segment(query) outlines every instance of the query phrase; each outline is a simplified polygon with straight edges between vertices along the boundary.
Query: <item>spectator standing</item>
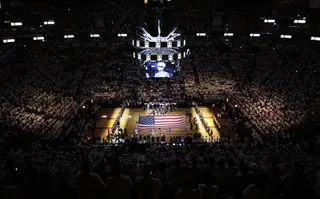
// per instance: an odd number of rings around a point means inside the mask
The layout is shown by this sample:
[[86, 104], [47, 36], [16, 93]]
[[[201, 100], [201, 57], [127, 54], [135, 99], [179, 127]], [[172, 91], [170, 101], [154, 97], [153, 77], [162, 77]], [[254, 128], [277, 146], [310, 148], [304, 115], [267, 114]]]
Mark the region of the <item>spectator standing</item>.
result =
[[143, 169], [143, 176], [141, 177], [137, 177], [135, 180], [134, 185], [138, 195], [138, 199], [158, 199], [159, 197], [159, 192], [162, 188], [162, 186], [161, 181], [157, 178], [153, 178], [152, 175], [152, 170], [150, 166], [151, 165], [145, 165]]
[[250, 184], [243, 192], [243, 199], [272, 199], [272, 192], [270, 188], [268, 186], [268, 182], [266, 177], [262, 174], [258, 174], [256, 177], [255, 182], [254, 184]]
[[204, 180], [205, 184], [199, 184], [198, 189], [200, 192], [200, 199], [216, 199], [219, 189], [217, 186], [212, 185], [212, 182], [213, 180], [211, 172], [205, 172], [204, 174], [205, 178]]
[[131, 190], [133, 186], [133, 183], [129, 176], [125, 175], [122, 174], [122, 169], [121, 165], [117, 163], [112, 166], [112, 176], [107, 179], [106, 182], [106, 186], [107, 194], [109, 199], [115, 199], [119, 198], [124, 199], [130, 199], [131, 197]]
[[77, 190], [78, 198], [79, 199], [98, 199], [103, 190], [105, 186], [102, 180], [98, 174], [94, 173], [91, 172], [90, 165], [89, 161], [84, 160], [81, 164], [79, 173], [77, 173], [73, 180], [73, 187]]
[[185, 176], [182, 182], [183, 188], [177, 192], [175, 199], [198, 199], [199, 197], [197, 190], [192, 188], [192, 177], [188, 176]]

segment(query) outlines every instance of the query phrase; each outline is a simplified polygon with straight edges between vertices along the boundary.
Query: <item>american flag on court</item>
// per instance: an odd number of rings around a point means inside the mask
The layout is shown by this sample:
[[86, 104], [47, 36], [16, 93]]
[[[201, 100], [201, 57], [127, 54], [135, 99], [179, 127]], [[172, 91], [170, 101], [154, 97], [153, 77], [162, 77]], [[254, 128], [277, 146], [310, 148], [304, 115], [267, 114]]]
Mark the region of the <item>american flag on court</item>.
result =
[[146, 116], [139, 116], [139, 119], [137, 123], [137, 129], [140, 130], [156, 128], [185, 128], [185, 116], [183, 115], [150, 115]]

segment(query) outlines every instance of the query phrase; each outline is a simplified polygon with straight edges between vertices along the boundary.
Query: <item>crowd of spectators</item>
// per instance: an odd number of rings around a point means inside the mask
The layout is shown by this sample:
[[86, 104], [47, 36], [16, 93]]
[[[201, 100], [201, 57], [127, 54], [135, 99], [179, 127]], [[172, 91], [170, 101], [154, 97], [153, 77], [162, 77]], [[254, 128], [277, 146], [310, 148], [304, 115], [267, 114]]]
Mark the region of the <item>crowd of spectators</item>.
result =
[[[53, 146], [41, 143], [34, 143], [24, 148], [3, 148], [0, 155], [6, 155], [6, 161], [1, 163], [1, 183], [2, 189], [1, 193], [4, 198], [18, 198], [22, 197], [33, 198], [45, 197], [54, 198], [81, 198], [90, 197], [94, 198], [107, 197], [115, 198], [121, 196], [128, 198], [186, 198], [185, 193], [193, 193], [188, 198], [294, 198], [306, 197], [311, 198], [316, 198], [319, 166], [319, 159], [305, 152], [307, 144], [293, 142], [291, 136], [280, 140], [276, 140], [272, 143], [255, 140], [251, 143], [246, 140], [242, 143], [237, 138], [231, 139], [222, 139], [218, 142], [210, 144], [170, 145], [127, 144], [113, 147], [104, 145], [73, 145]], [[319, 137], [317, 142], [319, 146]]]
[[[97, 197], [105, 194], [110, 197], [121, 194], [117, 191], [127, 189], [126, 196], [141, 198], [145, 198], [144, 194], [154, 194], [155, 198], [173, 197], [184, 198], [184, 194], [192, 192], [192, 198], [207, 197], [204, 193], [210, 190], [211, 197], [256, 198], [262, 196], [266, 198], [289, 198], [295, 196], [312, 198], [316, 196], [315, 186], [317, 181], [318, 160], [314, 155], [305, 152], [310, 148], [317, 149], [319, 137], [314, 146], [304, 141], [298, 143], [291, 134], [285, 132], [309, 119], [317, 121], [318, 83], [315, 66], [318, 62], [318, 54], [308, 51], [288, 48], [264, 49], [254, 53], [235, 50], [226, 52], [218, 48], [208, 47], [198, 53], [199, 46], [192, 50], [192, 56], [184, 60], [181, 75], [188, 80], [183, 82], [180, 77], [169, 80], [169, 86], [175, 84], [184, 88], [179, 95], [183, 98], [198, 101], [207, 100], [211, 96], [230, 99], [230, 106], [236, 105], [242, 115], [248, 119], [245, 124], [253, 130], [254, 136], [249, 142], [246, 138], [242, 144], [238, 138], [222, 138], [219, 142], [211, 144], [179, 145], [137, 145], [128, 143], [123, 146], [113, 147], [83, 144], [77, 140], [61, 145], [35, 143], [25, 149], [13, 149], [1, 148], [6, 161], [0, 164], [3, 172], [1, 184], [6, 187], [2, 193], [7, 197], [13, 194], [17, 197], [27, 192], [32, 197], [64, 197], [77, 196], [81, 198], [86, 196]], [[74, 66], [63, 62], [78, 64], [73, 59], [73, 53], [65, 53], [62, 60], [54, 55], [59, 51], [50, 47], [50, 60], [43, 47], [36, 49], [32, 48], [28, 53], [29, 61], [24, 73], [1, 79], [8, 86], [2, 88], [1, 114], [5, 115], [3, 123], [19, 128], [23, 131], [40, 132], [49, 127], [51, 123], [60, 123], [76, 114], [84, 100], [92, 99], [96, 102], [95, 94], [106, 101], [124, 97], [113, 93], [123, 94], [118, 88], [125, 88], [122, 84], [125, 80], [122, 75], [114, 76], [117, 71], [127, 71], [125, 63], [130, 65], [130, 60], [111, 58], [100, 52], [92, 54], [83, 49], [75, 52], [81, 55], [81, 64]], [[154, 98], [168, 95], [168, 89], [174, 91], [166, 86], [163, 90], [158, 88], [151, 91]], [[123, 184], [110, 184], [110, 180], [122, 179], [129, 184], [126, 189]], [[142, 92], [150, 83], [138, 79], [142, 88], [136, 88]], [[152, 189], [142, 182], [152, 178]], [[71, 70], [65, 66], [77, 68], [75, 73], [61, 72]], [[141, 96], [128, 95], [133, 99], [125, 101], [129, 103], [136, 97], [140, 100]], [[23, 63], [16, 63], [12, 70]], [[9, 190], [10, 185], [15, 185], [15, 189]], [[198, 95], [189, 96], [196, 90]], [[206, 61], [210, 57], [215, 57], [210, 61]], [[80, 165], [80, 174], [76, 171]], [[27, 173], [32, 170], [32, 177]], [[146, 189], [153, 190], [146, 193]], [[42, 51], [43, 57], [39, 56]]]
[[[66, 43], [45, 43], [34, 46], [21, 46], [6, 56], [1, 56], [0, 81], [0, 132], [9, 132], [42, 135], [42, 139], [38, 139], [30, 144], [20, 146], [8, 145], [0, 135], [0, 198], [79, 198], [135, 198], [139, 199], [186, 198], [196, 199], [235, 198], [253, 199], [258, 198], [319, 198], [319, 174], [320, 160], [317, 156], [320, 148], [320, 136], [314, 136], [312, 142], [294, 132], [298, 129], [300, 134], [309, 133], [303, 124], [312, 123], [312, 133], [319, 128], [320, 110], [318, 68], [320, 54], [312, 49], [305, 49], [277, 46], [266, 47], [258, 44], [253, 51], [247, 44], [231, 45], [223, 38], [208, 38], [198, 41], [192, 39], [191, 56], [182, 60], [181, 68], [176, 77], [166, 79], [148, 80], [140, 73], [135, 60], [122, 51], [121, 45], [129, 40], [100, 40], [96, 43], [88, 45], [74, 45]], [[117, 146], [96, 144], [83, 140], [83, 131], [90, 126], [91, 118], [102, 105], [118, 102], [136, 107], [150, 101], [165, 100], [179, 104], [183, 103], [191, 106], [193, 101], [211, 106], [214, 100], [227, 101], [223, 103], [238, 114], [227, 115], [236, 124], [243, 122], [245, 129], [250, 129], [251, 136], [246, 137], [223, 135], [217, 142], [190, 144], [179, 136], [175, 137], [166, 145], [164, 136], [155, 141], [150, 138], [141, 138], [149, 141], [133, 139]], [[130, 32], [134, 26], [133, 18], [128, 17], [137, 12], [134, 6], [123, 7], [127, 12], [116, 11], [123, 4], [113, 4], [113, 11], [107, 14], [106, 26], [112, 30]], [[70, 9], [65, 14], [71, 13], [78, 16], [66, 22], [62, 30], [85, 32], [93, 30], [89, 22], [91, 12]], [[247, 20], [235, 16], [235, 20], [229, 23], [228, 28], [238, 31], [254, 27], [255, 20], [246, 27]], [[205, 23], [210, 23], [210, 19], [204, 23], [197, 23], [188, 30], [199, 30], [206, 27]], [[123, 108], [114, 124], [115, 129], [125, 108]], [[188, 25], [200, 20], [199, 16]], [[74, 136], [65, 133], [69, 132], [77, 132]], [[97, 11], [105, 8], [97, 6]], [[196, 16], [202, 12], [194, 11]], [[200, 110], [196, 109], [198, 114], [201, 118]]]
[[[5, 129], [13, 129], [28, 132], [42, 133], [54, 128], [59, 128], [64, 122], [73, 117], [87, 100], [108, 102], [128, 100], [140, 105], [142, 101], [162, 100], [176, 102], [188, 102], [209, 103], [214, 99], [224, 99], [228, 97], [232, 105], [237, 107], [248, 120], [246, 125], [258, 133], [266, 133], [283, 132], [297, 126], [307, 119], [316, 120], [318, 113], [318, 108], [319, 83], [317, 77], [318, 52], [308, 49], [295, 49], [288, 47], [277, 46], [271, 47], [259, 46], [253, 51], [243, 42], [232, 47], [226, 47], [222, 38], [217, 37], [200, 40], [190, 40], [193, 44], [190, 57], [185, 59], [180, 63], [181, 67], [176, 77], [169, 79], [143, 80], [133, 59], [119, 53], [118, 47], [129, 40], [111, 39], [98, 41], [110, 47], [106, 53], [103, 48], [86, 46], [75, 46], [65, 43], [59, 44], [49, 43], [37, 46], [29, 46], [19, 51], [19, 55], [27, 58], [21, 62], [13, 63], [5, 63], [1, 79], [4, 83], [2, 87], [1, 106], [2, 123]], [[230, 19], [229, 24], [245, 24], [248, 22], [234, 22]], [[239, 21], [240, 17], [228, 15]]]

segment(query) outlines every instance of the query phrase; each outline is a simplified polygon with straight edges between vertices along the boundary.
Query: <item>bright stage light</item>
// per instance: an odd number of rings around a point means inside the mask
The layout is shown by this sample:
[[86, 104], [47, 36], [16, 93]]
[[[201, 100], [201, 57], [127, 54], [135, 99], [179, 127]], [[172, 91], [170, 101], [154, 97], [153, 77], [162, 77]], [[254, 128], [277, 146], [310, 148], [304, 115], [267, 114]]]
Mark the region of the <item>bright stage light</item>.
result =
[[64, 35], [64, 38], [74, 38], [74, 35]]
[[3, 39], [3, 43], [14, 43], [15, 41], [15, 39]]
[[177, 47], [181, 47], [181, 41], [179, 39], [177, 42]]
[[181, 59], [181, 53], [178, 53], [178, 59]]
[[316, 41], [320, 41], [320, 37], [316, 37], [312, 36], [311, 39], [311, 40]]
[[260, 37], [260, 34], [256, 33], [252, 33], [251, 32], [250, 37]]
[[160, 48], [161, 47], [161, 43], [160, 42], [156, 42], [156, 48]]
[[[180, 34], [174, 32], [178, 29], [176, 28], [175, 28], [170, 32], [168, 36], [164, 37], [160, 36], [160, 34], [158, 33], [158, 36], [153, 36], [149, 33], [147, 31], [145, 28], [141, 28], [141, 32], [137, 35], [143, 40], [151, 42], [163, 42], [174, 41], [178, 36], [179, 38]], [[160, 28], [159, 24], [158, 26], [158, 32], [162, 31], [160, 29]]]
[[91, 39], [92, 38], [96, 38], [101, 36], [98, 34], [90, 34]]
[[141, 57], [141, 54], [138, 54], [138, 58], [140, 61]]
[[11, 26], [22, 26], [22, 22], [11, 22]]
[[53, 21], [44, 21], [44, 25], [54, 25], [56, 23]]
[[159, 54], [164, 55], [173, 54], [177, 54], [179, 52], [177, 48], [145, 48], [139, 52], [141, 52], [141, 54], [151, 54], [155, 55]]
[[133, 58], [135, 58], [135, 52], [133, 52]]
[[161, 61], [162, 59], [162, 55], [157, 55], [157, 61]]
[[298, 19], [294, 20], [294, 23], [297, 24], [305, 24], [306, 22], [306, 20], [304, 19]]
[[231, 33], [224, 33], [224, 36], [227, 37], [231, 37], [235, 34]]
[[145, 41], [145, 47], [148, 48], [149, 46], [149, 42], [147, 41]]
[[206, 33], [197, 33], [196, 36], [202, 36], [202, 37], [206, 36]]
[[167, 47], [170, 48], [172, 47], [172, 42], [170, 41], [168, 42], [167, 43]]
[[140, 41], [138, 40], [136, 40], [136, 43], [137, 47], [140, 47]]
[[38, 37], [33, 37], [33, 40], [40, 40], [44, 41], [44, 37], [42, 36]]
[[289, 39], [293, 38], [292, 37], [291, 35], [281, 35], [280, 38]]
[[127, 34], [125, 33], [120, 33], [119, 32], [118, 37], [127, 37]]
[[150, 54], [147, 54], [146, 56], [146, 60], [149, 61], [151, 60], [151, 58]]
[[173, 59], [173, 54], [169, 54], [169, 58], [168, 58], [171, 62]]
[[275, 23], [275, 19], [264, 19], [264, 23]]

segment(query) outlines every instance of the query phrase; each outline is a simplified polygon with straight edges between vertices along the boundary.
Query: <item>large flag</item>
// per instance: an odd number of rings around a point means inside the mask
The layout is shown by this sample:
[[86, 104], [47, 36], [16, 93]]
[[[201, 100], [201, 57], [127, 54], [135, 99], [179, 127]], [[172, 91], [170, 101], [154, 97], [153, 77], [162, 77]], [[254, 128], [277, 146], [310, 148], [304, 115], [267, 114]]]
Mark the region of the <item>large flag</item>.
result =
[[137, 125], [138, 130], [150, 129], [155, 128], [185, 128], [185, 117], [182, 115], [151, 115], [147, 116], [139, 116], [139, 119]]

